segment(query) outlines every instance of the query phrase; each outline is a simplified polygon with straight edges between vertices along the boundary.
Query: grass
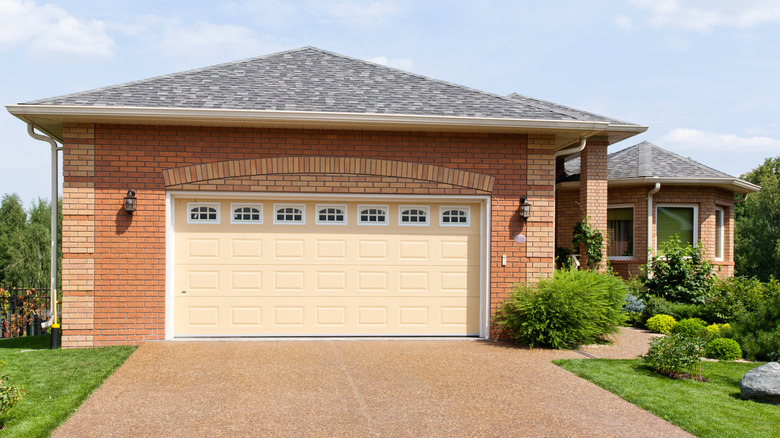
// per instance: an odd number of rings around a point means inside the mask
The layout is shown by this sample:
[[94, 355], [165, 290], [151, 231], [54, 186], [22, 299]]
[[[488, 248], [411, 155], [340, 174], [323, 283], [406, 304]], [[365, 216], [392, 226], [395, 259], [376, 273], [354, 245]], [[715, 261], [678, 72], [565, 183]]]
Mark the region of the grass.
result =
[[0, 421], [6, 426], [0, 432], [0, 436], [17, 437], [45, 437], [65, 421], [88, 396], [129, 357], [136, 347], [127, 346], [87, 349], [49, 350], [50, 335], [42, 335], [33, 337], [13, 338], [0, 340], [0, 359], [5, 361], [2, 372], [9, 375], [10, 384], [22, 388], [25, 392], [23, 399], [14, 407], [0, 417]]
[[753, 363], [716, 362], [703, 362], [702, 375], [710, 382], [698, 382], [690, 380], [674, 380], [655, 373], [647, 367], [641, 364], [640, 360], [573, 359], [553, 361], [558, 365], [642, 408], [700, 437], [780, 437], [780, 407], [740, 399], [739, 382], [747, 371], [761, 365]]

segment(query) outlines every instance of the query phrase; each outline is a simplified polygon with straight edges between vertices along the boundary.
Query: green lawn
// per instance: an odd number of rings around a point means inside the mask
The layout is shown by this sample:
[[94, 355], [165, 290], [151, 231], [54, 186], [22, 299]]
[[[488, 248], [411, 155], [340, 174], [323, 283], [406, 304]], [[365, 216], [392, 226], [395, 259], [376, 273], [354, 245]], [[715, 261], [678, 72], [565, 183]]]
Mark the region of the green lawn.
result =
[[0, 418], [6, 428], [0, 431], [0, 436], [27, 437], [46, 437], [69, 417], [84, 400], [117, 368], [123, 363], [136, 348], [127, 346], [86, 349], [49, 350], [50, 335], [5, 339], [0, 340], [0, 359], [6, 362], [2, 370], [10, 376], [10, 383], [26, 391], [22, 400], [13, 408]]
[[639, 360], [573, 359], [553, 361], [558, 365], [586, 379], [636, 405], [700, 437], [780, 437], [780, 407], [740, 399], [739, 382], [746, 372], [763, 364], [723, 362], [703, 362], [702, 374], [710, 382], [698, 382], [690, 380], [675, 380], [657, 374], [641, 364]]

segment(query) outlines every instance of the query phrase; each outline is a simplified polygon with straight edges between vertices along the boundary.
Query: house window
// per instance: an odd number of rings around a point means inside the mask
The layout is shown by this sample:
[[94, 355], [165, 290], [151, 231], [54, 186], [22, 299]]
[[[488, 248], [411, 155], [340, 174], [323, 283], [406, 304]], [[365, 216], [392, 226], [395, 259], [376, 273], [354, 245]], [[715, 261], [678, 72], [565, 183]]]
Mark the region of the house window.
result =
[[344, 205], [316, 205], [317, 214], [315, 223], [319, 225], [324, 224], [336, 224], [343, 225], [347, 224], [347, 207]]
[[214, 224], [219, 223], [219, 211], [220, 203], [188, 203], [188, 211], [189, 213], [187, 221], [189, 223], [210, 223]]
[[683, 245], [696, 245], [698, 238], [698, 232], [697, 228], [698, 220], [698, 210], [696, 206], [666, 205], [658, 205], [656, 211], [656, 246], [659, 255], [663, 255], [661, 248], [661, 244], [673, 236], [678, 235]]
[[725, 212], [723, 207], [716, 207], [715, 212], [716, 231], [715, 242], [715, 259], [720, 261], [724, 260], [724, 236]]
[[305, 224], [305, 206], [301, 204], [274, 204], [274, 224]]
[[429, 206], [399, 206], [400, 215], [399, 216], [399, 225], [422, 225], [426, 226], [430, 223], [428, 222], [429, 212]]
[[358, 205], [358, 225], [388, 225], [388, 206], [370, 205]]
[[607, 221], [608, 243], [607, 254], [609, 259], [614, 260], [629, 260], [633, 258], [634, 235], [634, 212], [632, 207], [610, 207], [607, 211]]
[[469, 226], [470, 222], [470, 208], [466, 206], [460, 207], [442, 206], [440, 209], [440, 226]]
[[231, 209], [232, 213], [231, 220], [231, 224], [262, 224], [262, 204], [231, 204]]

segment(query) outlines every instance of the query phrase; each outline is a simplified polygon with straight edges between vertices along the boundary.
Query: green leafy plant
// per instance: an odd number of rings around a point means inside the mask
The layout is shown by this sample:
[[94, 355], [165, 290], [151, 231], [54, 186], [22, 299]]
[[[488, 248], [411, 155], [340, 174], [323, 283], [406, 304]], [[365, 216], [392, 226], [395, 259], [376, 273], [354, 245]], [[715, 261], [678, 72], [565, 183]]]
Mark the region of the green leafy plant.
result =
[[675, 235], [661, 245], [663, 256], [652, 257], [651, 263], [643, 267], [645, 274], [645, 287], [650, 294], [661, 297], [673, 302], [686, 303], [704, 303], [714, 278], [713, 265], [705, 259], [701, 245], [695, 246], [683, 245], [679, 237]]
[[705, 357], [713, 359], [731, 361], [739, 359], [742, 357], [742, 351], [738, 343], [732, 339], [724, 338], [716, 338], [707, 343], [705, 350]]
[[780, 283], [774, 279], [764, 283], [755, 278], [735, 277], [730, 277], [715, 282], [704, 305], [706, 314], [714, 321], [726, 322], [732, 320], [737, 316], [755, 310], [764, 298], [780, 290]]
[[664, 375], [675, 378], [680, 378], [687, 377], [685, 373], [692, 377], [696, 375], [696, 367], [698, 364], [700, 373], [700, 367], [704, 346], [704, 341], [703, 339], [680, 334], [674, 334], [656, 338], [652, 340], [647, 354], [642, 356], [643, 362], [655, 371]]
[[693, 337], [697, 337], [707, 339], [709, 334], [706, 328], [706, 324], [703, 320], [696, 318], [689, 318], [678, 321], [671, 329], [671, 334], [680, 334]]
[[777, 357], [780, 352], [780, 290], [772, 293], [761, 302], [754, 311], [737, 316], [733, 322], [733, 339], [740, 344], [747, 359], [752, 360], [770, 360]]
[[541, 346], [562, 349], [570, 349], [582, 344], [602, 342], [607, 335], [618, 331], [618, 326], [624, 322], [624, 313], [621, 309], [627, 292], [626, 286], [621, 279], [609, 274], [586, 271], [562, 270], [556, 271], [553, 278], [541, 280], [536, 286], [517, 285], [513, 293], [503, 304], [494, 318], [494, 322], [505, 331], [510, 338], [530, 346]]
[[656, 333], [670, 334], [672, 329], [676, 323], [676, 320], [672, 316], [663, 314], [659, 314], [654, 316], [647, 320], [646, 325], [649, 330]]
[[586, 262], [589, 270], [595, 270], [599, 268], [603, 259], [603, 250], [604, 240], [602, 232], [592, 226], [587, 217], [583, 215], [582, 220], [575, 225], [572, 240], [572, 244], [574, 252], [579, 252], [581, 247], [584, 249], [587, 260]]
[[[0, 370], [0, 416], [4, 415], [7, 411], [17, 404], [17, 403], [22, 397], [24, 392], [19, 388], [9, 383], [9, 376]], [[0, 369], [5, 365], [4, 361], [0, 360]]]

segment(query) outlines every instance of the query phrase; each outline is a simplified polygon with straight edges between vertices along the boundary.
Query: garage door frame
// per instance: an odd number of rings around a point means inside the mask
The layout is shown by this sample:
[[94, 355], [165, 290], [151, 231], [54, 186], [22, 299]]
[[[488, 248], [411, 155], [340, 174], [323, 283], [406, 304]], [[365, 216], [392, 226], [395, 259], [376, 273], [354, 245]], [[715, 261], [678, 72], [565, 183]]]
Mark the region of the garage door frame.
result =
[[[165, 340], [177, 339], [174, 332], [174, 277], [175, 255], [174, 202], [176, 198], [195, 198], [207, 200], [238, 199], [300, 200], [335, 201], [353, 201], [364, 200], [368, 202], [419, 202], [423, 200], [454, 202], [463, 201], [473, 202], [479, 200], [482, 224], [480, 231], [480, 282], [479, 337], [487, 339], [490, 335], [489, 321], [490, 279], [491, 229], [491, 196], [423, 195], [340, 194], [295, 193], [243, 192], [189, 191], [167, 191], [165, 204], [166, 238], [165, 325]], [[280, 337], [277, 335], [269, 336], [260, 335], [256, 337]]]

